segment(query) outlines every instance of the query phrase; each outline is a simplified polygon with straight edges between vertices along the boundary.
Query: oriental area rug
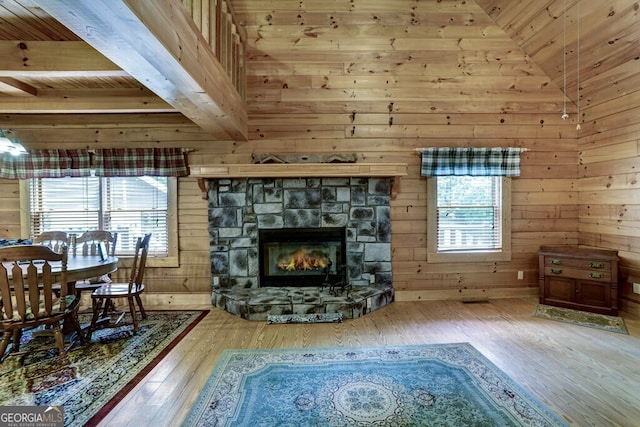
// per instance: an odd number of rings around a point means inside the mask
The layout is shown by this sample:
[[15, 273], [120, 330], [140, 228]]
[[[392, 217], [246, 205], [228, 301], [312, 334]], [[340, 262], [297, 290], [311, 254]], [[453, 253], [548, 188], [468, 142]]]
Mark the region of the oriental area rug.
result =
[[623, 334], [628, 334], [624, 320], [618, 316], [612, 316], [559, 307], [542, 304], [538, 304], [533, 312], [532, 316], [582, 326]]
[[268, 350], [225, 350], [194, 406], [182, 426], [392, 426], [565, 426], [563, 422], [468, 343], [426, 345]]
[[[62, 365], [56, 351], [33, 353], [22, 358], [15, 356], [7, 358], [0, 366], [0, 406], [63, 406], [65, 426], [85, 426], [97, 424], [208, 312], [208, 310], [190, 311], [147, 311], [148, 319], [140, 321], [140, 330], [134, 335], [131, 326], [100, 329], [93, 334], [89, 344], [75, 347], [68, 352], [69, 365]], [[33, 344], [28, 332], [23, 335], [24, 347]], [[89, 315], [82, 315], [78, 318], [82, 324], [89, 324]], [[52, 338], [48, 337], [37, 337], [32, 340]]]

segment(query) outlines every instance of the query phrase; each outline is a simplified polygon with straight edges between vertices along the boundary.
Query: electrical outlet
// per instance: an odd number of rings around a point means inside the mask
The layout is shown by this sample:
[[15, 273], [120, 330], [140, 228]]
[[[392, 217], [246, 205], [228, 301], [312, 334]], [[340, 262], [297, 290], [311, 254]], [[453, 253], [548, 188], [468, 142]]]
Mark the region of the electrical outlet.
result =
[[517, 279], [519, 280], [523, 280], [524, 276], [524, 272], [522, 271], [518, 271], [517, 274]]
[[218, 286], [219, 284], [219, 278], [218, 276], [214, 276], [213, 279], [213, 284], [214, 286]]
[[375, 274], [371, 274], [369, 280], [370, 284], [375, 284], [376, 279]]
[[633, 293], [640, 294], [640, 283], [635, 283], [634, 281], [633, 286]]

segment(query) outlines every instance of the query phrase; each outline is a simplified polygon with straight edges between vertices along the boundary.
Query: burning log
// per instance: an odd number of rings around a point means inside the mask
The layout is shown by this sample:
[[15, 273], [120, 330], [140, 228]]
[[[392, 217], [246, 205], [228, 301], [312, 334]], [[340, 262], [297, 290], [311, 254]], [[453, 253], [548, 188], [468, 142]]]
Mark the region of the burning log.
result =
[[303, 247], [287, 255], [280, 257], [277, 262], [277, 266], [279, 270], [292, 271], [297, 271], [320, 270], [325, 268], [328, 264], [328, 259], [325, 253], [320, 250], [315, 250], [309, 251]]

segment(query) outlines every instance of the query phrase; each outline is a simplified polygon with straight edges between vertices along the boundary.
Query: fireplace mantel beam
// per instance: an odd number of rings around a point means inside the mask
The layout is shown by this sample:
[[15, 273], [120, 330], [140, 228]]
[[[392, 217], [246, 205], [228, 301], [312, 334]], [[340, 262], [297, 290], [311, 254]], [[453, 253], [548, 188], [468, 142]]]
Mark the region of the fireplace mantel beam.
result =
[[286, 164], [276, 163], [278, 164], [251, 164], [207, 165], [190, 167], [190, 176], [197, 178], [203, 199], [207, 199], [205, 179], [234, 178], [288, 178], [311, 177], [393, 177], [391, 195], [394, 200], [399, 190], [400, 182], [400, 177], [408, 175], [407, 164], [403, 163], [304, 163], [296, 164], [292, 163]]
[[264, 164], [224, 164], [214, 165], [192, 166], [190, 175], [199, 178], [238, 178], [242, 177], [263, 178], [306, 177], [390, 177], [407, 175], [407, 164], [403, 163], [268, 163]]

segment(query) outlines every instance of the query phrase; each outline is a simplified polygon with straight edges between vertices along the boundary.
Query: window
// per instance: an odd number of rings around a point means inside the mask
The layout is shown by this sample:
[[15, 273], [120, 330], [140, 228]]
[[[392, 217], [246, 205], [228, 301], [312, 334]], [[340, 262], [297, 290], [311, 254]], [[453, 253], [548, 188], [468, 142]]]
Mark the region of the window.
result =
[[116, 255], [125, 256], [134, 254], [136, 238], [150, 232], [152, 236], [149, 253], [150, 257], [169, 259], [174, 257], [177, 264], [177, 221], [175, 196], [177, 184], [176, 178], [158, 177], [122, 177], [112, 178], [90, 176], [79, 178], [42, 178], [25, 180], [28, 204], [30, 235], [35, 236], [44, 231], [57, 230], [80, 234], [84, 231], [101, 229], [118, 232]]
[[467, 262], [509, 260], [511, 256], [510, 243], [510, 179], [498, 176], [440, 176], [428, 178], [428, 220], [429, 226], [427, 239], [428, 249], [428, 261], [433, 262]]

